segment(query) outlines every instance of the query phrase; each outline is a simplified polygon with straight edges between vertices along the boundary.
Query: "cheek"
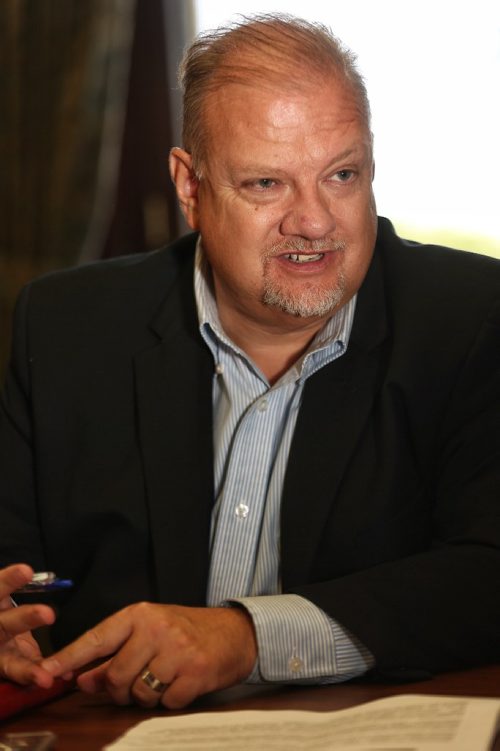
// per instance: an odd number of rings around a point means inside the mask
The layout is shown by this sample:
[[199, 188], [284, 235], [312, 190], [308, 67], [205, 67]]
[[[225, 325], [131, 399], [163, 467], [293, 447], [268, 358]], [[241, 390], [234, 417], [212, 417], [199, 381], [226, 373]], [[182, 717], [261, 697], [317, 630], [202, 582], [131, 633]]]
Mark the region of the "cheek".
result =
[[337, 205], [336, 210], [337, 223], [340, 230], [344, 229], [353, 241], [359, 242], [368, 236], [375, 236], [376, 232], [376, 210], [373, 192], [370, 187], [359, 191], [358, 193], [352, 196], [352, 200]]
[[278, 215], [267, 208], [260, 206], [240, 205], [237, 209], [223, 210], [216, 216], [210, 217], [200, 225], [202, 237], [210, 237], [212, 246], [216, 249], [223, 245], [229, 248], [239, 256], [241, 263], [248, 267], [261, 261], [262, 257], [269, 248], [280, 239]]
[[365, 220], [359, 224], [358, 232], [352, 239], [352, 252], [347, 254], [347, 275], [351, 281], [354, 288], [359, 288], [366, 274], [372, 258], [376, 239], [376, 217], [367, 217], [365, 214]]
[[266, 245], [258, 226], [246, 218], [237, 218], [231, 213], [223, 216], [221, 221], [212, 220], [201, 227], [201, 233], [206, 254], [215, 276], [226, 285], [234, 289], [238, 288], [243, 291], [258, 284], [263, 274], [263, 264], [262, 259]]

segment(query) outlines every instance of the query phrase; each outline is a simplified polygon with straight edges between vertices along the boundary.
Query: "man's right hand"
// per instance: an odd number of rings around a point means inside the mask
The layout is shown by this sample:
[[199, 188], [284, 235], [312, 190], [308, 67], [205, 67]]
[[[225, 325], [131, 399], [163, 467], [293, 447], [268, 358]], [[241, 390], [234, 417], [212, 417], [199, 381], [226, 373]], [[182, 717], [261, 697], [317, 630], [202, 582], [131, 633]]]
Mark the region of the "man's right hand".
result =
[[56, 618], [52, 608], [41, 604], [14, 606], [10, 597], [13, 592], [30, 581], [33, 575], [32, 569], [27, 564], [17, 564], [0, 569], [0, 677], [22, 684], [35, 684], [43, 688], [49, 688], [53, 682], [53, 677], [39, 666], [42, 656], [35, 640], [31, 634], [31, 630], [40, 626], [52, 624]]

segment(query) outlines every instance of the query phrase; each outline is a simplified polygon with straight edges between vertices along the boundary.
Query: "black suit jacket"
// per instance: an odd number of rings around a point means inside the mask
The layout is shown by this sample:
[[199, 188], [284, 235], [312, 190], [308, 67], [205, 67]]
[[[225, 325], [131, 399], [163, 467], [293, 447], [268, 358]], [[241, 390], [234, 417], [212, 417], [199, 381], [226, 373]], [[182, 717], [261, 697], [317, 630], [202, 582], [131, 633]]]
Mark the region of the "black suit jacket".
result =
[[[302, 594], [341, 622], [374, 653], [379, 670], [409, 678], [422, 672], [496, 661], [500, 658], [500, 263], [485, 257], [400, 241], [387, 220], [381, 219], [373, 262], [360, 291], [348, 353], [308, 379], [289, 457], [282, 499], [281, 524], [282, 578], [284, 591]], [[107, 614], [131, 602], [144, 599], [204, 605], [209, 562], [208, 537], [213, 496], [212, 455], [212, 358], [199, 334], [192, 284], [195, 236], [188, 236], [166, 249], [146, 255], [108, 261], [50, 275], [30, 285], [21, 295], [16, 316], [13, 357], [4, 392], [0, 426], [0, 562], [24, 561], [75, 580], [75, 590], [60, 601], [61, 612], [54, 632], [55, 644], [64, 643]]]

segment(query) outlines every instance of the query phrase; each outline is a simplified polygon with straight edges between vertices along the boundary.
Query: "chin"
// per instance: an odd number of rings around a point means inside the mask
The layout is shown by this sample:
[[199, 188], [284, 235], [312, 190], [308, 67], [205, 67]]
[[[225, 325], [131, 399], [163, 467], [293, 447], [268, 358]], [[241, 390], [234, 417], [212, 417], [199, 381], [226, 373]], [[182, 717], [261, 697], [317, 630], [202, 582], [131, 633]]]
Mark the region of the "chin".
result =
[[327, 288], [320, 286], [311, 286], [298, 292], [293, 293], [275, 284], [269, 283], [265, 287], [262, 300], [266, 306], [278, 309], [285, 313], [298, 318], [324, 318], [332, 315], [348, 300], [347, 287], [343, 276], [337, 280], [335, 287]]

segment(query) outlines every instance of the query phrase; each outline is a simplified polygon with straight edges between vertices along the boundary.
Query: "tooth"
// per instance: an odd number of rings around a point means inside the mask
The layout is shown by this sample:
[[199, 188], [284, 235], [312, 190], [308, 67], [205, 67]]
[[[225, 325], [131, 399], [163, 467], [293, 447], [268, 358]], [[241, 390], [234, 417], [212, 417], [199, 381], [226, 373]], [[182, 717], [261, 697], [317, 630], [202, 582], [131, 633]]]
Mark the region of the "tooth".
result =
[[312, 255], [300, 254], [288, 254], [288, 258], [293, 262], [298, 263], [306, 263], [318, 260], [325, 254], [321, 253]]

